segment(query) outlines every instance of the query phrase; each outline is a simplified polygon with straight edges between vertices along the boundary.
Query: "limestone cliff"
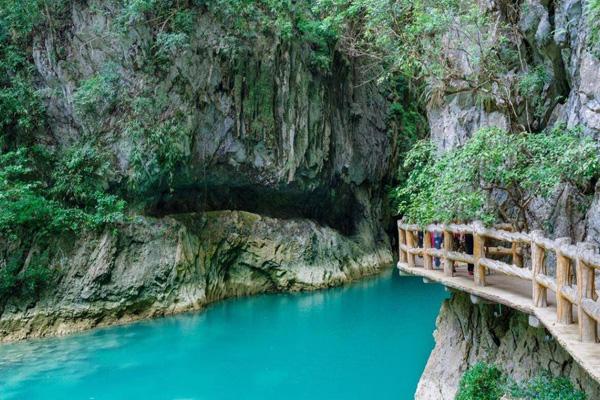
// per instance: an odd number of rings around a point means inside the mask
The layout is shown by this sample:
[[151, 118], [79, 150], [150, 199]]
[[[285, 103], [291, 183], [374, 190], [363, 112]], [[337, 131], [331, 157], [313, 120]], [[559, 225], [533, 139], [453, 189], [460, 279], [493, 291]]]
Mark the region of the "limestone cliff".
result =
[[[441, 153], [463, 144], [480, 128], [493, 126], [514, 131], [538, 132], [562, 121], [569, 127], [580, 127], [585, 134], [597, 138], [600, 131], [600, 89], [598, 77], [600, 66], [597, 44], [593, 42], [591, 35], [593, 21], [588, 9], [590, 2], [582, 0], [565, 0], [555, 1], [527, 0], [517, 3], [503, 0], [473, 1], [494, 23], [505, 23], [514, 51], [520, 54], [518, 62], [503, 72], [500, 81], [519, 87], [518, 71], [543, 71], [543, 77], [536, 93], [525, 94], [518, 90], [506, 92], [496, 83], [486, 92], [470, 87], [461, 79], [447, 81], [428, 105], [427, 110], [432, 139]], [[527, 214], [527, 222], [532, 229], [542, 229], [557, 237], [568, 236], [577, 241], [587, 240], [598, 242], [600, 203], [597, 196], [591, 208], [566, 184], [548, 200], [537, 199], [531, 202]], [[455, 69], [457, 78], [474, 73], [464, 50], [475, 46], [466, 27], [455, 27], [446, 34], [447, 50], [443, 55], [445, 62]]]
[[466, 294], [454, 294], [451, 299], [445, 301], [438, 317], [434, 334], [436, 345], [429, 359], [418, 386], [415, 398], [419, 400], [453, 400], [462, 374], [472, 365], [480, 361], [496, 364], [515, 380], [525, 380], [545, 371], [549, 371], [556, 376], [566, 376], [579, 388], [587, 393], [589, 399], [600, 398], [600, 385], [588, 376], [544, 328], [530, 328], [526, 315], [499, 305], [473, 305]]
[[46, 127], [33, 142], [59, 154], [74, 148], [91, 148], [111, 165], [102, 179], [104, 188], [128, 200], [130, 222], [104, 231], [59, 235], [41, 250], [35, 235], [17, 240], [0, 238], [0, 267], [8, 265], [10, 253], [25, 251], [23, 272], [37, 253], [49, 252], [48, 264], [55, 273], [48, 286], [38, 297], [25, 300], [9, 298], [0, 309], [0, 332], [4, 340], [64, 333], [79, 329], [194, 309], [224, 297], [271, 291], [311, 289], [332, 286], [377, 271], [392, 260], [388, 237], [384, 232], [385, 182], [391, 171], [391, 148], [386, 121], [388, 102], [374, 82], [366, 82], [346, 55], [333, 51], [328, 69], [315, 65], [312, 45], [301, 40], [287, 40], [250, 22], [250, 31], [241, 31], [232, 18], [219, 15], [220, 10], [204, 2], [188, 3], [184, 31], [166, 32], [176, 16], [169, 14], [159, 25], [148, 10], [132, 18], [133, 2], [91, 1], [63, 1], [61, 11], [33, 33], [31, 51], [35, 65], [36, 84], [45, 104]]
[[0, 336], [2, 341], [67, 333], [84, 329], [198, 309], [219, 299], [267, 292], [308, 290], [329, 287], [378, 272], [392, 261], [388, 248], [345, 237], [336, 231], [305, 220], [279, 220], [245, 212], [223, 211], [181, 215], [159, 219], [144, 218], [113, 231], [79, 237], [66, 236], [55, 240], [50, 261], [52, 268], [59, 272], [51, 287], [44, 291], [39, 298], [9, 302], [4, 308], [0, 322]]

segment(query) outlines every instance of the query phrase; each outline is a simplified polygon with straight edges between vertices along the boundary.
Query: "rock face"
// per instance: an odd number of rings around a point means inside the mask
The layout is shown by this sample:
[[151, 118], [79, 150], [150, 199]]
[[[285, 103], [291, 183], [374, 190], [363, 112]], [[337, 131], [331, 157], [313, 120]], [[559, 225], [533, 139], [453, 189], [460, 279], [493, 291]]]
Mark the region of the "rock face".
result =
[[268, 292], [308, 290], [338, 285], [379, 271], [392, 262], [389, 250], [374, 243], [369, 244], [359, 238], [350, 239], [329, 228], [325, 228], [307, 220], [279, 220], [245, 212], [224, 211], [182, 215], [158, 219], [146, 218], [117, 230], [75, 238], [65, 237], [56, 240], [50, 264], [59, 271], [58, 279], [34, 301], [8, 303], [0, 319], [0, 337], [5, 341], [42, 336], [62, 334], [84, 329], [198, 309], [219, 299]]
[[574, 385], [587, 393], [590, 399], [596, 399], [600, 394], [600, 385], [588, 376], [544, 329], [533, 328], [528, 325], [527, 316], [519, 312], [495, 305], [473, 305], [466, 294], [454, 294], [451, 299], [444, 302], [437, 320], [435, 335], [436, 344], [419, 383], [415, 397], [418, 400], [453, 400], [462, 374], [472, 365], [480, 361], [496, 364], [510, 376], [517, 380], [525, 380], [545, 371], [557, 376], [567, 376]]
[[[509, 33], [517, 50], [525, 52], [518, 68], [531, 72], [538, 68], [545, 70], [546, 78], [543, 86], [535, 96], [540, 111], [536, 118], [531, 111], [531, 99], [517, 91], [507, 99], [496, 86], [481, 98], [482, 93], [468, 86], [460, 79], [444, 82], [444, 87], [427, 106], [432, 139], [441, 153], [461, 145], [480, 128], [497, 127], [504, 129], [536, 131], [551, 127], [558, 122], [564, 122], [569, 128], [580, 127], [584, 133], [597, 139], [600, 135], [600, 82], [598, 78], [600, 69], [597, 44], [591, 41], [591, 23], [585, 1], [577, 0], [554, 1], [526, 0], [513, 7], [510, 2], [504, 0], [474, 1], [493, 21], [503, 21], [513, 33]], [[597, 200], [590, 209], [569, 187], [563, 187], [548, 201], [532, 201], [529, 208], [528, 223], [532, 229], [542, 229], [556, 237], [568, 236], [577, 241], [587, 240], [599, 243], [597, 234], [600, 216]], [[455, 50], [472, 46], [465, 37], [452, 32], [461, 31], [460, 27], [447, 33], [448, 51], [443, 55], [448, 63], [456, 68], [456, 76], [468, 76], [472, 71], [464, 52]], [[507, 82], [518, 82], [517, 66], [506, 71], [501, 80]], [[507, 100], [511, 102], [511, 107], [506, 107]]]
[[314, 289], [339, 284], [377, 271], [392, 260], [388, 239], [383, 230], [385, 178], [390, 172], [391, 147], [386, 122], [388, 104], [374, 83], [365, 84], [356, 67], [336, 53], [327, 72], [314, 66], [311, 46], [298, 40], [287, 41], [259, 29], [243, 38], [230, 21], [223, 21], [202, 3], [194, 11], [185, 46], [160, 50], [157, 35], [165, 26], [153, 27], [148, 19], [123, 22], [122, 2], [71, 1], [63, 16], [53, 19], [55, 25], [35, 32], [33, 56], [39, 75], [39, 89], [46, 101], [48, 130], [36, 141], [61, 153], [77, 146], [91, 147], [111, 164], [104, 186], [126, 197], [139, 221], [107, 233], [55, 238], [50, 265], [59, 272], [57, 281], [36, 300], [25, 304], [11, 301], [0, 312], [0, 333], [4, 340], [54, 334], [198, 308], [221, 298], [271, 291]]
[[[334, 55], [330, 72], [314, 67], [310, 46], [300, 40], [283, 41], [276, 35], [257, 31], [249, 38], [241, 38], [232, 21], [222, 21], [209, 10], [199, 5], [187, 44], [174, 51], [150, 54], [148, 49], [158, 48], [157, 36], [148, 21], [128, 24], [125, 35], [119, 19], [119, 2], [92, 1], [74, 2], [66, 18], [65, 30], [59, 38], [50, 28], [36, 37], [34, 57], [46, 98], [51, 136], [47, 140], [59, 148], [68, 147], [83, 141], [105, 151], [114, 167], [107, 184], [128, 188], [127, 182], [142, 174], [142, 194], [154, 214], [226, 209], [237, 209], [282, 217], [307, 217], [349, 232], [366, 219], [379, 219], [382, 181], [388, 173], [391, 150], [386, 123], [387, 103], [375, 84], [364, 84], [356, 66], [339, 54]], [[107, 95], [86, 101], [90, 86]], [[164, 134], [164, 140], [155, 143], [153, 136]]]

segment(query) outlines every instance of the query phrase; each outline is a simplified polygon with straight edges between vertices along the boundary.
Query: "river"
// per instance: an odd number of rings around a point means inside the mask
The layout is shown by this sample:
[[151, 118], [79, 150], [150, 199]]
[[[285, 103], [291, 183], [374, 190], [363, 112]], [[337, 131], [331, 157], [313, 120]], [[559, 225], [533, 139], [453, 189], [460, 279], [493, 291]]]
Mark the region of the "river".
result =
[[185, 400], [300, 399], [412, 399], [418, 381], [434, 343], [432, 334], [439, 307], [446, 294], [440, 286], [423, 284], [419, 278], [399, 277], [394, 269], [377, 277], [340, 288], [309, 293], [263, 295], [220, 302], [204, 311], [93, 331], [58, 339], [33, 340], [0, 347], [0, 399], [92, 399], [96, 400], [171, 399]]

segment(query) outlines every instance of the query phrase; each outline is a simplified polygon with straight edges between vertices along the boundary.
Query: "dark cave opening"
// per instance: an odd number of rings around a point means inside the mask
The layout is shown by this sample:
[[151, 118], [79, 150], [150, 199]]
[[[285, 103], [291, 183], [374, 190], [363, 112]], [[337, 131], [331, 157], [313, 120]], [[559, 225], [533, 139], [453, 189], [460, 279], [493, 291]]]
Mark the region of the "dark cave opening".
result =
[[255, 185], [241, 185], [237, 186], [223, 185], [211, 185], [202, 187], [194, 186], [160, 193], [151, 201], [146, 209], [147, 214], [157, 217], [176, 214], [224, 210], [236, 210], [250, 212], [270, 217], [284, 219], [310, 219], [321, 225], [328, 226], [339, 231], [345, 235], [352, 235], [355, 231], [356, 222], [362, 211], [362, 207], [357, 200], [351, 188], [345, 185], [334, 188], [327, 188], [321, 187], [311, 190], [304, 190], [287, 186], [275, 188]]

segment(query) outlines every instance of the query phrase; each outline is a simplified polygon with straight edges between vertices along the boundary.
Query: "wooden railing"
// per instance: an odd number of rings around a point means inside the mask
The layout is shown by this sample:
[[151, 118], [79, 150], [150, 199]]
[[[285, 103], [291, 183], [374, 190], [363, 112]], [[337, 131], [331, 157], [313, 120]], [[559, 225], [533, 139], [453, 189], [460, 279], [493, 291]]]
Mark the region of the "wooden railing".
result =
[[[412, 268], [416, 268], [416, 257], [423, 257], [423, 268], [432, 270], [434, 257], [443, 260], [443, 274], [449, 277], [454, 276], [455, 264], [459, 262], [474, 265], [474, 281], [477, 286], [486, 286], [486, 275], [491, 271], [530, 281], [532, 286], [532, 302], [535, 307], [548, 307], [548, 291], [554, 292], [556, 298], [557, 320], [559, 324], [574, 324], [574, 310], [577, 310], [577, 320], [581, 342], [597, 342], [600, 319], [600, 303], [595, 288], [595, 272], [600, 269], [600, 256], [595, 245], [590, 243], [578, 243], [572, 246], [570, 238], [562, 238], [554, 240], [545, 238], [541, 231], [526, 233], [514, 232], [507, 226], [501, 226], [491, 229], [478, 222], [466, 224], [431, 225], [424, 227], [399, 222], [399, 261]], [[473, 235], [473, 255], [455, 251], [454, 238], [455, 233]], [[438, 250], [431, 246], [431, 236], [436, 232], [443, 235], [443, 243]], [[554, 272], [548, 271], [546, 257], [553, 253], [555, 261]], [[418, 246], [418, 233], [423, 232], [422, 248]], [[503, 246], [497, 243], [509, 244]]]

